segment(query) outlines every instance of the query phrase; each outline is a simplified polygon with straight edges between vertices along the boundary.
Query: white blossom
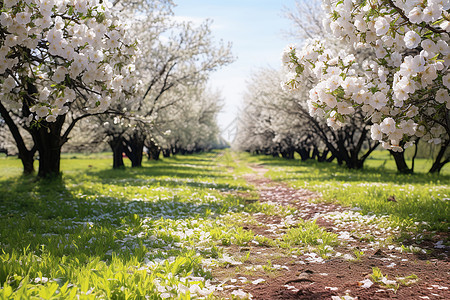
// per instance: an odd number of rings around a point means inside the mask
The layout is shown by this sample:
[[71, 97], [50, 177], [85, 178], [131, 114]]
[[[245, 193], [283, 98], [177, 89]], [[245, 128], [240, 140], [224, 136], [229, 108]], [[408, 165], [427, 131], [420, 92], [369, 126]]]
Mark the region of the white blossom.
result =
[[[345, 53], [334, 54], [329, 52], [324, 56], [327, 46], [319, 39], [311, 40], [302, 49], [290, 48], [291, 53], [295, 53], [298, 59], [284, 64], [287, 70], [293, 74], [287, 88], [299, 88], [304, 80], [309, 77], [319, 82], [310, 90], [310, 113], [316, 115], [316, 111], [323, 111], [329, 125], [334, 128], [338, 127], [338, 123], [346, 120], [353, 112], [344, 108], [359, 107], [373, 123], [371, 130], [372, 138], [383, 142], [383, 147], [401, 152], [401, 141], [408, 143], [411, 136], [421, 137], [434, 143], [448, 139], [448, 130], [437, 130], [441, 124], [445, 124], [450, 104], [448, 92], [450, 88], [450, 75], [448, 71], [450, 64], [449, 36], [440, 29], [450, 32], [450, 24], [447, 19], [446, 7], [450, 7], [449, 1], [393, 1], [397, 5], [394, 9], [392, 2], [378, 1], [365, 4], [355, 1], [343, 1], [328, 0], [324, 6], [330, 29], [334, 36], [353, 45], [354, 49], [370, 49], [377, 59], [369, 59], [363, 64], [364, 72], [350, 60], [344, 60]], [[305, 53], [312, 58], [311, 52], [315, 52], [318, 59], [304, 59]], [[321, 92], [324, 87], [329, 95], [325, 96]], [[423, 31], [423, 26], [427, 26], [427, 31]], [[345, 93], [340, 92], [339, 87], [343, 89]]]

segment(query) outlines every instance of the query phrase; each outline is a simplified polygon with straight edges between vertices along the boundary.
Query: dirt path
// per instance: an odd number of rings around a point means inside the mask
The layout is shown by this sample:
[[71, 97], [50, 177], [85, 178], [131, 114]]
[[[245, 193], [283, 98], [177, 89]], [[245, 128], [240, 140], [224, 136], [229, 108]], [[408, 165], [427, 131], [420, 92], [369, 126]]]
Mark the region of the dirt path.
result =
[[[357, 209], [345, 208], [335, 204], [327, 204], [310, 201], [320, 196], [310, 191], [293, 189], [284, 184], [278, 183], [263, 176], [267, 169], [261, 166], [253, 165], [254, 174], [245, 175], [245, 179], [257, 188], [260, 202], [274, 204], [278, 206], [296, 208], [295, 214], [284, 217], [260, 213], [252, 215], [257, 222], [243, 225], [244, 229], [251, 230], [258, 235], [272, 239], [278, 239], [286, 232], [286, 228], [303, 220], [313, 220], [327, 231], [337, 234], [340, 244], [333, 247], [330, 257], [325, 260], [312, 250], [299, 253], [258, 243], [245, 247], [237, 247], [229, 250], [238, 255], [248, 253], [245, 259], [235, 275], [237, 279], [228, 283], [225, 290], [240, 287], [244, 291], [252, 295], [252, 299], [450, 299], [450, 266], [448, 258], [449, 253], [448, 248], [438, 246], [434, 243], [422, 244], [420, 248], [408, 248], [413, 252], [407, 252], [396, 244], [387, 240], [400, 234], [399, 229], [381, 226], [380, 217], [361, 215]], [[383, 273], [377, 283], [371, 277], [374, 268], [378, 268]]]

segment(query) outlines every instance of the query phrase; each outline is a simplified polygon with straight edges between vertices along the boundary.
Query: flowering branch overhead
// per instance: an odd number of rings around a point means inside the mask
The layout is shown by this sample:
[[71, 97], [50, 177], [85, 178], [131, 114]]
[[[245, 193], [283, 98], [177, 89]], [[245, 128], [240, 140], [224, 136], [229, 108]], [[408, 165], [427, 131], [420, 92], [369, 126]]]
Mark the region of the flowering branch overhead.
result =
[[[76, 99], [83, 101], [82, 108], [90, 114], [106, 111], [111, 103], [132, 87], [128, 78], [133, 74], [133, 56], [136, 51], [136, 42], [125, 34], [125, 29], [114, 16], [108, 2], [78, 0], [74, 1], [32, 0], [34, 1], [4, 1], [0, 13], [1, 34], [0, 39], [0, 56], [2, 60], [0, 66], [0, 84], [3, 104], [10, 110], [18, 109], [22, 104], [28, 105], [30, 113], [27, 120], [28, 126], [35, 122], [55, 122], [58, 116], [65, 115], [71, 108]], [[32, 95], [28, 92], [30, 86], [34, 86]]]
[[310, 90], [308, 102], [311, 114], [326, 118], [329, 125], [337, 129], [350, 120], [356, 108], [361, 108], [367, 118], [372, 121], [371, 132], [372, 139], [382, 142], [383, 147], [395, 151], [403, 151], [403, 147], [410, 147], [416, 138], [436, 144], [449, 139], [450, 75], [448, 71], [450, 64], [450, 52], [449, 43], [450, 23], [448, 19], [449, 1], [429, 1], [425, 3], [407, 0], [366, 1], [362, 2], [349, 0], [343, 1], [325, 0], [323, 6], [326, 12], [325, 24], [334, 37], [350, 44], [356, 51], [367, 50], [373, 53], [372, 58], [360, 65], [355, 60], [353, 54], [343, 50], [337, 53], [329, 50], [321, 40], [310, 40], [308, 44], [301, 49], [291, 46], [286, 48], [283, 57], [283, 64], [290, 75], [285, 87], [294, 91], [308, 78], [313, 78], [319, 82]]

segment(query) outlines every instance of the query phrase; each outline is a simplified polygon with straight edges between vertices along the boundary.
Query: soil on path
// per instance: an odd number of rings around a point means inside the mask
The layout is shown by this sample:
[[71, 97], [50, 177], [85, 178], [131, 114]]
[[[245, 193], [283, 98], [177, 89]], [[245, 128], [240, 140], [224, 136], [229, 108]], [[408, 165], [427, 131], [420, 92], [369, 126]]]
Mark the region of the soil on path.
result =
[[[216, 270], [214, 275], [220, 278], [229, 278], [231, 270], [234, 277], [225, 288], [224, 295], [238, 288], [252, 295], [252, 299], [450, 299], [450, 276], [449, 249], [445, 247], [437, 247], [435, 242], [446, 237], [437, 233], [431, 241], [422, 243], [411, 252], [407, 252], [394, 242], [382, 243], [391, 235], [399, 235], [396, 229], [385, 231], [371, 222], [375, 216], [368, 217], [362, 215], [355, 209], [314, 201], [320, 195], [307, 190], [297, 190], [264, 177], [266, 170], [263, 166], [253, 165], [254, 174], [245, 175], [246, 180], [255, 186], [259, 194], [258, 201], [284, 206], [290, 206], [296, 209], [295, 217], [285, 218], [279, 216], [259, 213], [252, 216], [258, 221], [243, 225], [244, 229], [251, 230], [256, 234], [272, 239], [277, 239], [286, 231], [286, 224], [294, 224], [299, 220], [313, 220], [327, 231], [337, 233], [340, 245], [333, 247], [333, 256], [325, 260], [311, 251], [300, 253], [256, 243], [245, 247], [231, 247], [227, 250], [236, 256], [246, 257], [241, 265], [235, 268]], [[384, 276], [383, 283], [370, 280], [374, 268], [379, 268]]]

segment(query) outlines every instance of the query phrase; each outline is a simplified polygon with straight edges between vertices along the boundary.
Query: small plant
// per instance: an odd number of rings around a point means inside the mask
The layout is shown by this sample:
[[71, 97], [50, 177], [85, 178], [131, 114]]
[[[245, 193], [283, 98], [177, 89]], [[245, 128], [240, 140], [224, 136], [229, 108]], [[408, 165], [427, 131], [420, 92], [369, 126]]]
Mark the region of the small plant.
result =
[[233, 240], [237, 245], [242, 246], [248, 245], [248, 243], [252, 241], [254, 238], [254, 233], [250, 230], [246, 230], [241, 227], [237, 227], [232, 234]]
[[227, 246], [231, 245], [231, 241], [229, 237], [223, 237], [221, 240], [221, 245], [226, 246]]
[[419, 280], [418, 276], [414, 274], [413, 274], [406, 277], [399, 277], [395, 278], [401, 283], [401, 285], [405, 286], [409, 286], [413, 284], [418, 282]]
[[360, 241], [367, 242], [373, 242], [375, 241], [375, 237], [373, 235], [369, 234], [366, 234], [362, 235], [359, 239]]
[[419, 247], [411, 246], [413, 245], [407, 246], [406, 246], [402, 244], [401, 247], [401, 251], [403, 252], [419, 254], [420, 253], [426, 253], [426, 250], [423, 249]]
[[251, 253], [250, 249], [249, 251], [246, 252], [246, 254], [240, 257], [240, 261], [243, 263], [249, 260]]
[[378, 283], [382, 286], [386, 288], [391, 288], [395, 290], [396, 292], [400, 285], [395, 281], [397, 280], [389, 280], [387, 275], [385, 276], [378, 267], [373, 267], [371, 277], [373, 281]]
[[315, 221], [311, 222], [307, 221], [303, 221], [296, 226], [288, 229], [281, 239], [280, 246], [284, 248], [290, 248], [294, 245], [297, 245], [305, 247], [315, 247], [315, 252], [326, 258], [329, 255], [327, 254], [332, 252], [332, 247], [338, 243], [337, 236], [336, 234], [327, 231], [321, 227], [316, 224]]
[[270, 247], [275, 247], [277, 244], [275, 240], [269, 238], [262, 235], [256, 235], [254, 238], [255, 241], [259, 243], [259, 246]]
[[356, 249], [353, 250], [353, 253], [355, 257], [355, 260], [360, 261], [362, 256], [364, 256], [364, 251], [361, 250], [356, 248]]
[[265, 272], [273, 272], [275, 269], [273, 267], [271, 260], [267, 260], [267, 263], [264, 265], [262, 267]]
[[384, 276], [380, 269], [377, 267], [373, 267], [372, 270], [371, 279], [375, 282], [379, 282]]

